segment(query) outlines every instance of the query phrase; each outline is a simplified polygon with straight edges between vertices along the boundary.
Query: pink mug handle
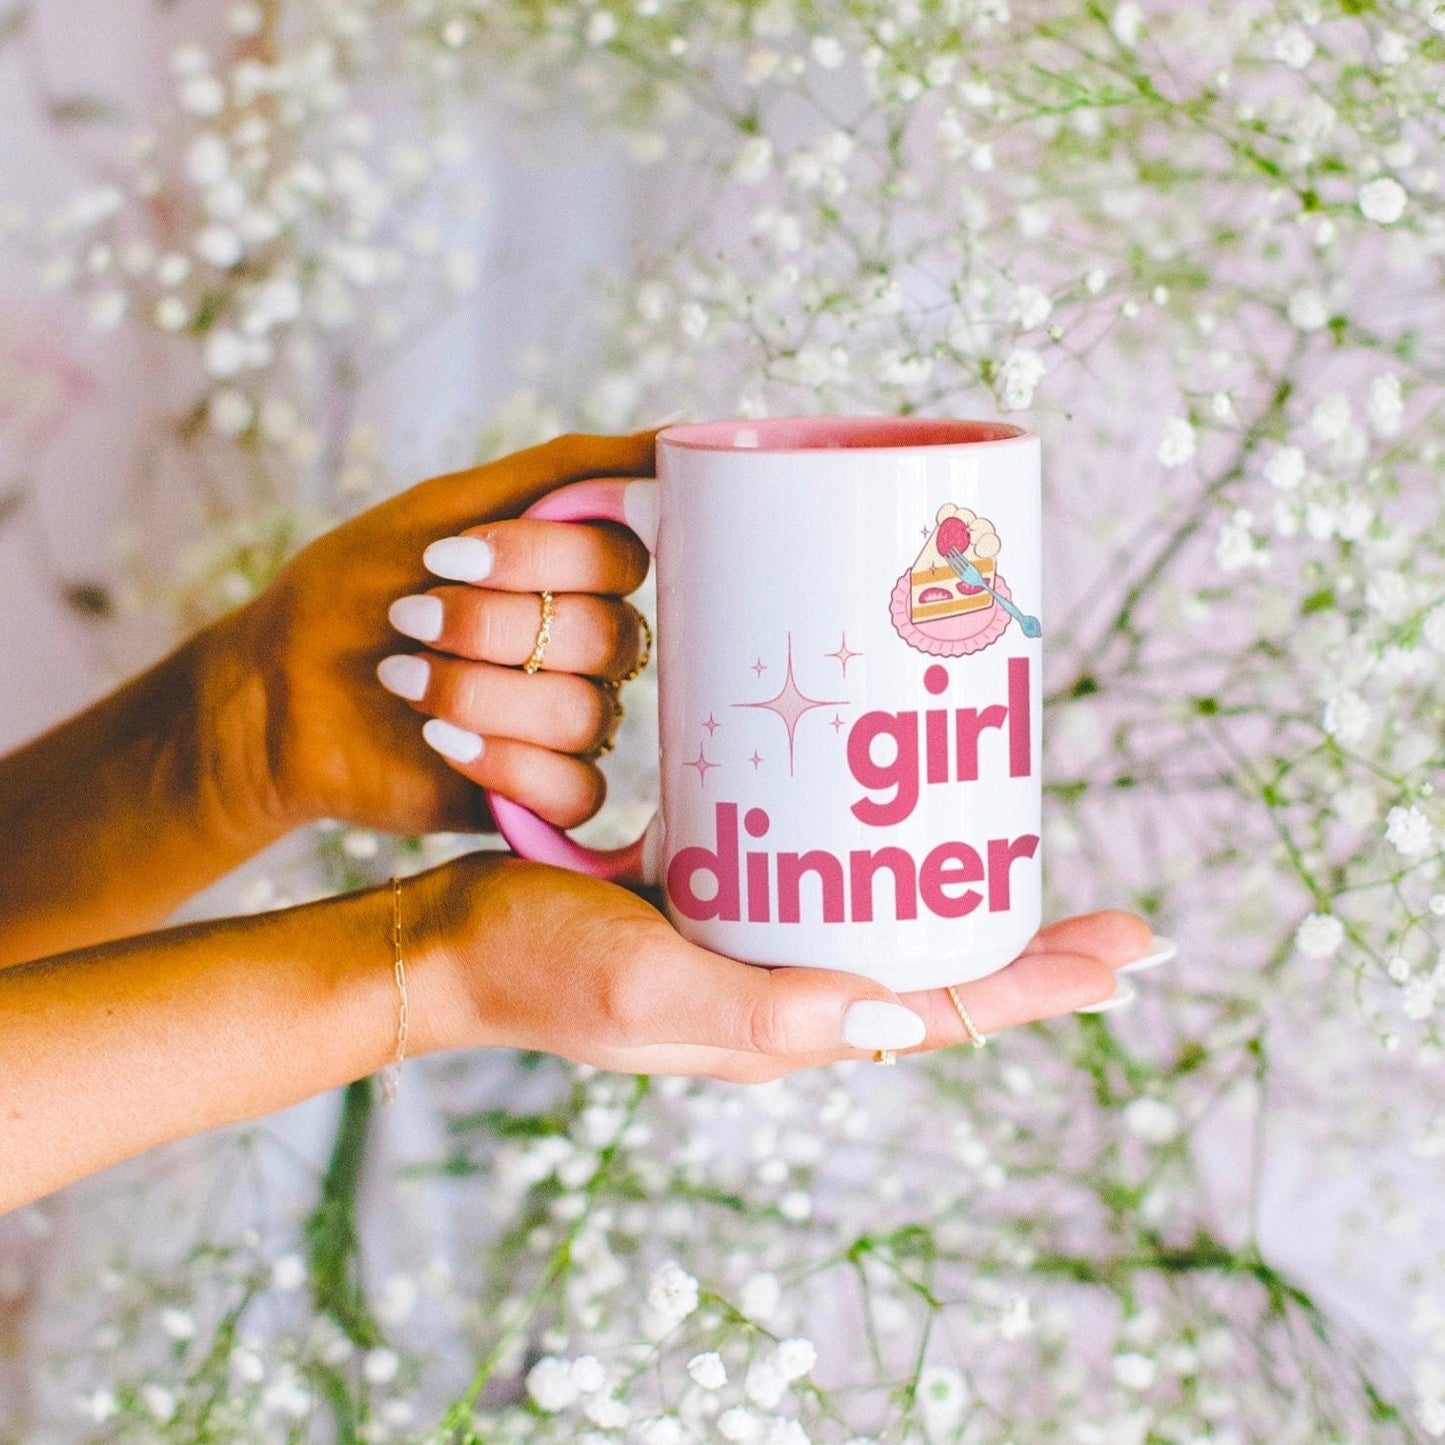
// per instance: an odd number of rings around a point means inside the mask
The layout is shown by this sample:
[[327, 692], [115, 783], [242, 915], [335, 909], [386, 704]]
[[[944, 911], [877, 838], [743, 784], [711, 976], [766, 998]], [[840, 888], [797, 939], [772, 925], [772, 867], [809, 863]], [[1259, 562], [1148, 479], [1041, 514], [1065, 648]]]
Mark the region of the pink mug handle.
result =
[[[633, 843], [612, 851], [588, 848], [510, 799], [488, 791], [487, 798], [498, 829], [517, 856], [607, 880], [637, 883], [651, 882], [647, 844], [651, 829]], [[542, 498], [522, 515], [530, 519], [567, 522], [612, 521], [629, 527], [655, 555], [658, 521], [658, 484], [651, 480], [607, 480], [588, 480], [562, 487]]]

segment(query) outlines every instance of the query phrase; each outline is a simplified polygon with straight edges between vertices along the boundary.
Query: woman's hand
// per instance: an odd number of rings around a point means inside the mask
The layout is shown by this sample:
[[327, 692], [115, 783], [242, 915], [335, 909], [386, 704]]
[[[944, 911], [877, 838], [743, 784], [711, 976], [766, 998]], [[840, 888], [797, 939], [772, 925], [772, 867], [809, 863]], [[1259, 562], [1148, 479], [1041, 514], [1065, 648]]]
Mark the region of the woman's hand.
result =
[[[654, 433], [628, 437], [566, 437], [473, 470], [422, 483], [313, 541], [251, 603], [222, 618], [95, 705], [0, 760], [0, 833], [6, 844], [5, 888], [0, 891], [0, 967], [152, 928], [184, 900], [300, 824], [326, 816], [390, 831], [476, 830], [491, 825], [479, 784], [497, 788], [563, 827], [585, 819], [602, 801], [601, 776], [588, 764], [564, 754], [594, 747], [614, 722], [611, 694], [589, 678], [619, 677], [636, 657], [636, 614], [619, 598], [644, 578], [648, 560], [640, 543], [622, 528], [507, 522], [558, 485], [597, 476], [643, 476], [653, 470]], [[387, 616], [396, 604], [395, 622], [442, 608], [437, 645], [450, 653], [427, 668], [424, 704], [496, 738], [463, 774], [424, 742], [421, 717], [377, 680], [378, 663], [408, 646]], [[520, 678], [507, 665], [525, 657], [528, 597], [432, 585], [422, 554], [438, 541], [442, 557], [490, 545], [491, 575], [505, 588], [548, 588], [558, 595], [558, 635], [547, 657], [552, 673]], [[398, 664], [415, 678], [422, 660], [403, 656], [386, 669], [395, 685]]]
[[[623, 676], [638, 659], [641, 641], [636, 611], [620, 599], [643, 581], [649, 561], [642, 545], [622, 528], [510, 520], [541, 496], [568, 482], [595, 476], [649, 476], [654, 462], [653, 432], [629, 437], [568, 436], [465, 473], [425, 481], [322, 536], [298, 553], [264, 593], [217, 628], [220, 645], [229, 650], [234, 702], [222, 712], [226, 733], [214, 744], [221, 756], [245, 756], [234, 772], [254, 794], [262, 811], [285, 828], [325, 816], [390, 831], [478, 830], [491, 824], [479, 786], [500, 790], [559, 826], [572, 826], [595, 813], [604, 796], [601, 772], [580, 757], [607, 739], [618, 717], [613, 694], [599, 682]], [[537, 637], [543, 588], [556, 595], [556, 619], [545, 671], [529, 677], [518, 671]], [[488, 584], [437, 586], [422, 559], [428, 548], [433, 567], [444, 575]], [[403, 632], [435, 649], [424, 657], [410, 650]], [[426, 731], [421, 713], [437, 719]]]
[[[911, 1053], [967, 1042], [962, 1022], [943, 988], [897, 995], [884, 986], [852, 974], [815, 968], [761, 968], [733, 961], [685, 941], [649, 903], [614, 884], [530, 863], [475, 854], [415, 880], [427, 916], [432, 962], [448, 979], [449, 1017], [432, 1033], [438, 1047], [506, 1046], [547, 1052], [613, 1071], [710, 1076], [750, 1084], [833, 1061], [865, 1059], [880, 1046]], [[1064, 921], [1042, 930], [1013, 964], [986, 978], [956, 987], [960, 999], [984, 1035], [1093, 1005], [1115, 995], [1115, 970], [1142, 957], [1150, 947], [1150, 927], [1137, 916], [1110, 910]]]
[[[396, 1058], [401, 1005], [393, 971], [394, 890], [389, 886], [252, 916], [208, 921], [104, 944], [0, 971], [0, 1056], [6, 1060], [0, 1117], [0, 1212], [165, 1140], [273, 1111], [376, 1071]], [[738, 1082], [764, 1082], [804, 1067], [869, 1057], [875, 1047], [909, 1048], [898, 1030], [909, 1027], [917, 1050], [961, 1043], [963, 1029], [944, 992], [898, 997], [881, 985], [850, 974], [811, 968], [762, 969], [730, 960], [685, 942], [647, 902], [612, 884], [492, 854], [476, 854], [405, 880], [400, 890], [409, 1056], [461, 1047], [500, 1046], [540, 1050], [614, 1071], [711, 1076]], [[1084, 1006], [1113, 994], [1115, 969], [1144, 954], [1151, 936], [1142, 919], [1102, 912], [1047, 928], [1009, 968], [958, 990], [978, 1026], [989, 1033]]]

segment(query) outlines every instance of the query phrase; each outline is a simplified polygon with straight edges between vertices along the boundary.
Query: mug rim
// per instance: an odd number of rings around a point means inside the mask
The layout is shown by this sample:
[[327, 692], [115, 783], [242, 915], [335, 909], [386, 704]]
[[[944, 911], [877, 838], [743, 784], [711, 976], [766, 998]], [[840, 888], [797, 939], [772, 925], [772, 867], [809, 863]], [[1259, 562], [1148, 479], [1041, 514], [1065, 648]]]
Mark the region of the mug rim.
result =
[[[795, 455], [844, 451], [873, 452], [927, 448], [1008, 446], [1036, 439], [1036, 434], [1010, 423], [983, 419], [851, 415], [847, 416], [814, 415], [760, 418], [734, 418], [668, 426], [657, 435], [657, 443], [694, 451], [748, 455]], [[837, 438], [832, 441], [788, 441], [807, 432]]]

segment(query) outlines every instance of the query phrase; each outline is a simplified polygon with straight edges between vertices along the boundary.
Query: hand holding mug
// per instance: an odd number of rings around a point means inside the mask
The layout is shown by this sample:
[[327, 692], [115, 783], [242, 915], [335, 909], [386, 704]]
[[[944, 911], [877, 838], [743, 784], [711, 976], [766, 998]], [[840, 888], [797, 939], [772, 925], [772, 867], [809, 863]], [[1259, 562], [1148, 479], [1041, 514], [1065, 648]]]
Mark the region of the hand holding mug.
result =
[[[917, 1052], [968, 1043], [961, 1020], [944, 988], [897, 994], [873, 980], [828, 968], [760, 968], [734, 961], [683, 939], [653, 907], [631, 891], [583, 874], [477, 853], [408, 882], [407, 916], [431, 921], [410, 950], [439, 964], [448, 981], [430, 1014], [442, 1027], [431, 1046], [445, 1048], [496, 1046], [539, 1050], [612, 1071], [705, 1076], [746, 1083], [766, 1082], [802, 1068], [868, 1058], [876, 1049]], [[1041, 931], [1010, 966], [957, 988], [960, 1000], [984, 1034], [1089, 1007], [1116, 995], [1115, 970], [1150, 959], [1150, 932], [1142, 919], [1109, 910], [1064, 921]]]
[[[223, 681], [205, 717], [204, 755], [225, 759], [224, 797], [234, 824], [263, 816], [269, 836], [323, 817], [396, 832], [477, 831], [493, 826], [480, 785], [498, 788], [557, 825], [572, 826], [589, 816], [602, 802], [603, 782], [595, 766], [574, 756], [595, 746], [614, 725], [613, 698], [601, 681], [627, 670], [637, 645], [636, 613], [620, 599], [645, 577], [648, 557], [635, 537], [616, 527], [564, 527], [514, 521], [526, 507], [561, 486], [596, 475], [647, 477], [654, 467], [653, 436], [566, 436], [479, 467], [422, 482], [348, 521], [300, 549], [263, 593], [209, 630], [207, 654]], [[462, 776], [424, 739], [414, 708], [466, 729], [487, 731], [490, 751]], [[548, 671], [528, 679], [507, 665], [524, 659], [537, 625], [537, 591], [553, 590], [560, 613]], [[490, 559], [489, 591], [461, 585], [438, 588], [422, 558], [427, 550], [456, 576], [481, 576], [479, 558]], [[424, 637], [434, 648], [423, 657], [388, 622], [388, 608], [412, 638]]]

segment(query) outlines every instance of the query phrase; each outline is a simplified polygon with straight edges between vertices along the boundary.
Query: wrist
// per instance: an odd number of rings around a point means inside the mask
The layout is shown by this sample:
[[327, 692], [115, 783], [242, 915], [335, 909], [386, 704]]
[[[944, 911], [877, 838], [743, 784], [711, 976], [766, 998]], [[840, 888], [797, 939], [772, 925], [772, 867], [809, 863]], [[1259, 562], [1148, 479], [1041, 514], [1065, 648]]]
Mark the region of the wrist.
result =
[[201, 826], [221, 846], [249, 856], [309, 820], [278, 784], [274, 762], [275, 700], [271, 697], [257, 632], [259, 621], [254, 603], [218, 619], [193, 638], [182, 651], [191, 653], [191, 711], [183, 722], [195, 752], [191, 771]]
[[[408, 996], [408, 1054], [413, 1056], [452, 1049], [486, 1046], [500, 1041], [487, 1037], [481, 1027], [473, 992], [468, 985], [469, 961], [476, 952], [476, 940], [485, 927], [477, 913], [479, 886], [500, 860], [473, 855], [400, 880], [400, 942]], [[394, 895], [390, 883], [382, 892], [389, 946], [392, 938]]]

